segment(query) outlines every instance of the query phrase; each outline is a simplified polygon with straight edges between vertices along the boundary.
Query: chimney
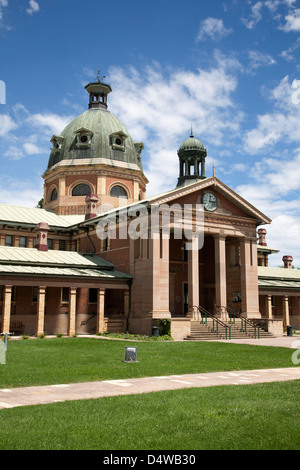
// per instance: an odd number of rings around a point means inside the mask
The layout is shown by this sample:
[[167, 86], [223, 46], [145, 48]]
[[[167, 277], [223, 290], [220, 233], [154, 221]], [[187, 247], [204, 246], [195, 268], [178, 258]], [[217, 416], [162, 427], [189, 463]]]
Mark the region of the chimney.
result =
[[85, 197], [87, 198], [85, 200], [86, 204], [86, 211], [85, 220], [88, 220], [97, 216], [98, 215], [97, 212], [96, 208], [98, 200], [98, 195], [96, 194], [91, 194]]
[[259, 239], [258, 241], [259, 245], [263, 246], [267, 246], [266, 240], [266, 236], [267, 232], [266, 229], [262, 228], [258, 230], [258, 235]]
[[47, 239], [49, 228], [49, 227], [48, 223], [40, 223], [34, 228], [37, 233], [36, 241], [36, 245], [35, 246], [37, 250], [42, 251], [48, 251], [48, 244]]
[[288, 255], [284, 255], [282, 259], [284, 263], [284, 268], [288, 269], [292, 269], [292, 267], [293, 257]]

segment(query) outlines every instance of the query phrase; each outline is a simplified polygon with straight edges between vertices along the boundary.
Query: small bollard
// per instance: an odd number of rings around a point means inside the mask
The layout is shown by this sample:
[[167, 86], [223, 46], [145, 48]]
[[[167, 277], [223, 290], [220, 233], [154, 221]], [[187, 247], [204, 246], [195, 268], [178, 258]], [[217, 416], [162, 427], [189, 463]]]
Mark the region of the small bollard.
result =
[[139, 362], [138, 359], [138, 348], [136, 347], [124, 347], [123, 363], [124, 362]]
[[153, 326], [152, 329], [152, 336], [159, 337], [159, 327], [155, 326]]
[[290, 325], [288, 325], [287, 328], [287, 336], [293, 336], [293, 327]]

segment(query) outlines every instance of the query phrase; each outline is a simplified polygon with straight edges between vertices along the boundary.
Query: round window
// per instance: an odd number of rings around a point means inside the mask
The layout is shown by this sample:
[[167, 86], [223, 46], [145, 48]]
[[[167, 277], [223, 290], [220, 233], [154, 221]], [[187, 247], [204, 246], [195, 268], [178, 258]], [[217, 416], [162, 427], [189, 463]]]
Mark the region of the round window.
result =
[[88, 140], [88, 139], [86, 135], [82, 135], [80, 138], [80, 139], [82, 143], [86, 143]]
[[120, 138], [116, 138], [116, 140], [115, 141], [117, 145], [122, 145], [122, 142]]

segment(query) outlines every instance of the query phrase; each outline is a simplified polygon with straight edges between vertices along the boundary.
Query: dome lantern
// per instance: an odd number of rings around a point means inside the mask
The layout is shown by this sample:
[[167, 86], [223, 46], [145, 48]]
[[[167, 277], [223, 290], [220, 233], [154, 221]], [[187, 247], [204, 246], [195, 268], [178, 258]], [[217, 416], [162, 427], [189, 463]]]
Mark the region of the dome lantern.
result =
[[[94, 109], [107, 109], [107, 98], [108, 94], [112, 91], [110, 85], [104, 83], [100, 81], [100, 70], [98, 69], [97, 81], [88, 84], [85, 88], [89, 94], [89, 109], [93, 108]], [[105, 76], [101, 77], [105, 79]]]
[[200, 140], [194, 137], [192, 127], [191, 129], [191, 133], [189, 138], [183, 141], [179, 148], [177, 153], [179, 158], [179, 176], [178, 180], [177, 187], [183, 186], [206, 178], [205, 173], [205, 159], [207, 155], [207, 152]]

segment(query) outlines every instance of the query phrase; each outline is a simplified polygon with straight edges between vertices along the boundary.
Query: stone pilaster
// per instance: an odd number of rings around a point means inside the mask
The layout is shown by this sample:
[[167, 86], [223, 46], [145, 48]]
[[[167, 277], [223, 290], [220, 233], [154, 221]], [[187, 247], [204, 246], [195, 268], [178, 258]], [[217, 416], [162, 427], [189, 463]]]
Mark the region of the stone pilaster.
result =
[[69, 291], [69, 321], [68, 332], [68, 336], [74, 336], [76, 333], [76, 326], [75, 328], [76, 322], [76, 288], [70, 286]]
[[200, 306], [199, 305], [199, 259], [198, 238], [194, 236], [189, 243], [188, 258], [188, 311], [187, 316], [192, 318], [196, 315], [198, 311], [196, 307]]
[[217, 235], [214, 237], [215, 245], [215, 293], [217, 314], [223, 319], [227, 319], [227, 312], [226, 308], [227, 304], [227, 298], [226, 275], [226, 249], [225, 236], [221, 235]]
[[38, 287], [37, 308], [37, 317], [36, 332], [36, 336], [39, 336], [44, 334], [44, 323], [45, 307], [46, 287], [42, 286]]
[[10, 285], [6, 285], [4, 286], [3, 299], [2, 320], [2, 333], [8, 333], [10, 330], [10, 324], [11, 306], [12, 290], [12, 286]]
[[98, 288], [97, 291], [97, 321], [96, 332], [99, 333], [103, 333], [105, 330], [104, 314], [105, 310], [105, 289]]

